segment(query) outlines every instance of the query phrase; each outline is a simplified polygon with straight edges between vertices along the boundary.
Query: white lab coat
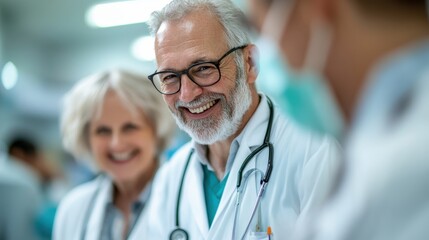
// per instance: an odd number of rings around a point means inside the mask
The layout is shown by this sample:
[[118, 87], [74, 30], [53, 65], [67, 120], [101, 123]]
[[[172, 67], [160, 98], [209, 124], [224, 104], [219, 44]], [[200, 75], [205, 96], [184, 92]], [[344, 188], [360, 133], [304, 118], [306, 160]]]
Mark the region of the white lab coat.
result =
[[[53, 239], [56, 240], [84, 240], [81, 239], [86, 228], [85, 240], [99, 240], [102, 228], [106, 206], [108, 199], [111, 199], [113, 186], [111, 179], [102, 175], [95, 179], [72, 190], [61, 202], [56, 215], [54, 226]], [[131, 240], [136, 239], [148, 239], [147, 236], [142, 233], [137, 234], [135, 229], [139, 228], [144, 229], [143, 226], [147, 220], [145, 208], [144, 208], [128, 239]]]
[[[324, 200], [330, 184], [339, 164], [337, 144], [329, 139], [309, 134], [290, 122], [274, 107], [274, 118], [270, 140], [274, 146], [273, 171], [261, 203], [261, 215], [254, 218], [261, 220], [260, 224], [264, 232], [270, 225], [273, 233], [272, 239], [286, 239], [291, 236], [296, 222], [310, 215], [320, 204]], [[244, 129], [242, 140], [230, 172], [218, 209], [210, 229], [208, 223], [203, 188], [203, 173], [200, 161], [194, 153], [185, 176], [180, 204], [180, 227], [188, 232], [190, 239], [231, 239], [232, 235], [236, 198], [236, 184], [238, 171], [243, 161], [249, 153], [263, 142], [267, 127], [269, 115], [269, 109], [266, 98], [263, 95], [258, 108]], [[179, 184], [185, 163], [194, 144], [188, 143], [168, 162], [160, 170], [154, 182], [153, 194], [149, 204], [149, 215], [151, 219], [147, 229], [150, 233], [150, 239], [168, 239], [170, 233], [175, 227], [175, 216]], [[259, 184], [254, 174], [250, 176], [241, 202], [237, 227], [238, 235], [242, 235], [250, 217], [251, 211], [255, 202]], [[268, 150], [264, 150], [250, 161], [244, 172], [255, 167], [265, 172], [268, 159]], [[256, 219], [251, 226], [252, 232], [255, 227]]]
[[313, 236], [305, 239], [330, 240], [356, 240], [360, 239], [371, 240], [425, 240], [429, 239], [429, 41], [425, 41], [401, 50], [382, 63], [375, 71], [362, 97], [346, 147], [347, 162], [342, 184], [317, 221], [313, 230]]

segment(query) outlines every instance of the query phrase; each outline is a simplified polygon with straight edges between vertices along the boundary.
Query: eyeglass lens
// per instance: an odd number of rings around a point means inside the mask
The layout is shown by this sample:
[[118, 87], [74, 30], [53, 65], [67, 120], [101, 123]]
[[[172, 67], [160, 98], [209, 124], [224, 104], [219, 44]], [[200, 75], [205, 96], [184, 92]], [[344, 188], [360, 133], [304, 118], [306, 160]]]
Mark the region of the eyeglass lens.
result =
[[[220, 72], [218, 68], [215, 64], [211, 63], [202, 63], [191, 66], [185, 73], [188, 77], [195, 83], [200, 86], [209, 86], [217, 82], [220, 78]], [[153, 80], [155, 87], [161, 92], [166, 94], [173, 93], [179, 91], [181, 83], [180, 82], [181, 77], [181, 73], [167, 72], [161, 72], [154, 75]]]

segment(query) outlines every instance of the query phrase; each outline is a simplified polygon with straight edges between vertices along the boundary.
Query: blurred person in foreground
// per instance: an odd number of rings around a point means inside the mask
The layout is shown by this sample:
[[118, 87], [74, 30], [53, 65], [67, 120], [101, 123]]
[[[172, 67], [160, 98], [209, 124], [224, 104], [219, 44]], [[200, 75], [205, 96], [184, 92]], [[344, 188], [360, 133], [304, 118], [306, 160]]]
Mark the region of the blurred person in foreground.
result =
[[152, 239], [228, 239], [257, 238], [286, 239], [293, 230], [296, 224], [317, 208], [324, 198], [329, 184], [338, 166], [337, 145], [332, 139], [302, 130], [285, 118], [265, 95], [257, 92], [255, 84], [258, 74], [257, 63], [253, 56], [257, 46], [251, 43], [242, 22], [243, 13], [228, 0], [175, 0], [158, 12], [153, 13], [150, 25], [155, 35], [155, 49], [158, 68], [149, 78], [163, 97], [179, 126], [191, 136], [192, 140], [178, 151], [159, 173], [149, 212], [155, 217], [149, 226]]
[[274, 83], [277, 87], [272, 93], [289, 115], [307, 127], [336, 135], [344, 143], [346, 164], [339, 178], [337, 189], [319, 217], [311, 224], [302, 226], [302, 232], [297, 233], [296, 239], [353, 240], [409, 239], [418, 240], [428, 239], [429, 235], [429, 34], [428, 2], [424, 0], [273, 0], [269, 1], [247, 0], [248, 15], [256, 28], [277, 48], [273, 51], [283, 55], [264, 56], [280, 61], [284, 60], [283, 69], [288, 73], [283, 82]]
[[14, 136], [9, 139], [7, 146], [7, 155], [4, 155], [0, 161], [0, 239], [8, 240], [33, 239], [42, 239], [37, 228], [38, 225], [39, 215], [42, 211], [44, 200], [44, 196], [42, 186], [45, 171], [41, 171], [43, 163], [41, 163], [42, 159], [39, 150], [34, 141], [27, 136]]
[[55, 222], [54, 239], [60, 240], [71, 239], [146, 239], [145, 233], [136, 234], [135, 228], [141, 228], [149, 220], [146, 211], [146, 205], [151, 193], [151, 183], [161, 161], [161, 155], [165, 149], [174, 130], [174, 124], [160, 96], [145, 77], [125, 71], [111, 70], [94, 74], [78, 82], [66, 95], [64, 99], [64, 107], [61, 120], [61, 130], [65, 148], [73, 154], [78, 159], [86, 159], [101, 175], [94, 180], [79, 186], [67, 195], [60, 205]]

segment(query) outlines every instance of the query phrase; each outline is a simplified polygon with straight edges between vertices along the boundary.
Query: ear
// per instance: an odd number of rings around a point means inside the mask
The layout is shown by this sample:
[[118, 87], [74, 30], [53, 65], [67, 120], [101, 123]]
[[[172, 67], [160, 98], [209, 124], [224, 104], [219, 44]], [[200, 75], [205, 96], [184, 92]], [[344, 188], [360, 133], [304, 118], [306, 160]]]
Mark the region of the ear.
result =
[[250, 84], [256, 83], [255, 82], [259, 73], [258, 58], [259, 60], [259, 51], [255, 44], [249, 44], [244, 50], [245, 69], [247, 76], [247, 82]]

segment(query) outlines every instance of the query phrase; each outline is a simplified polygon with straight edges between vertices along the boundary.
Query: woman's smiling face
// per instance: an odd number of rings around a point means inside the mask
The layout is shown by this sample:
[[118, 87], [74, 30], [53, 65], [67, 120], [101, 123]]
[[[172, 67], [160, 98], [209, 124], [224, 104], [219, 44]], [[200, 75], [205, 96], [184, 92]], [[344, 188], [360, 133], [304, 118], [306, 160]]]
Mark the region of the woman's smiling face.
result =
[[152, 176], [152, 171], [157, 168], [153, 166], [157, 165], [156, 152], [156, 136], [152, 126], [142, 112], [136, 114], [129, 109], [114, 91], [109, 91], [106, 95], [100, 110], [100, 114], [95, 116], [90, 122], [89, 127], [89, 140], [92, 154], [100, 170], [108, 174], [117, 183], [122, 183], [135, 182], [145, 177], [146, 173]]

